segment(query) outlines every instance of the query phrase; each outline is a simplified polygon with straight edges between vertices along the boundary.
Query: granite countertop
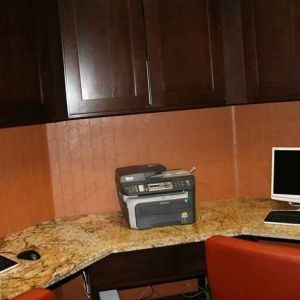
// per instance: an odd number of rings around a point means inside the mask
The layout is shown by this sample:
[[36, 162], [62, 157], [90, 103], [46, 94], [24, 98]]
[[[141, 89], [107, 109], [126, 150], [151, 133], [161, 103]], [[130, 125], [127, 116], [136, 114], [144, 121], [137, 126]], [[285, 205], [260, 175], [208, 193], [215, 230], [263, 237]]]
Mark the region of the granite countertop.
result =
[[[0, 252], [18, 253], [25, 249], [36, 249], [41, 255], [41, 259], [36, 261], [28, 261], [18, 260], [19, 266], [0, 275], [0, 300], [9, 299], [36, 286], [47, 287], [86, 267], [112, 253], [187, 243], [206, 240], [210, 236], [218, 234], [231, 236], [240, 235], [250, 235], [300, 240], [300, 227], [277, 225], [264, 225], [263, 220], [270, 208], [283, 208], [285, 204], [265, 199], [227, 199], [218, 201], [202, 202], [197, 208], [197, 222], [192, 225], [163, 227], [145, 230], [133, 230], [129, 229], [120, 213], [113, 213], [62, 218], [48, 221], [8, 236], [0, 242]], [[16, 260], [15, 255], [6, 253], [6, 256]]]

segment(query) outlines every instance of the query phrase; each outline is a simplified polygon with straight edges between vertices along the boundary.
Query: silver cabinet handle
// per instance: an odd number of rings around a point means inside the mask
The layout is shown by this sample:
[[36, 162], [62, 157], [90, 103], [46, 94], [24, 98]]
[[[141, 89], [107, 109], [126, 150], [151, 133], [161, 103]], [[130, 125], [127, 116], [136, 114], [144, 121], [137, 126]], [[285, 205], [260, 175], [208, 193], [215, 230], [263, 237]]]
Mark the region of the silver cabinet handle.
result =
[[148, 60], [146, 60], [146, 67], [147, 79], [148, 93], [148, 97], [149, 105], [152, 106], [153, 104], [152, 94], [151, 79], [150, 71], [149, 66]]

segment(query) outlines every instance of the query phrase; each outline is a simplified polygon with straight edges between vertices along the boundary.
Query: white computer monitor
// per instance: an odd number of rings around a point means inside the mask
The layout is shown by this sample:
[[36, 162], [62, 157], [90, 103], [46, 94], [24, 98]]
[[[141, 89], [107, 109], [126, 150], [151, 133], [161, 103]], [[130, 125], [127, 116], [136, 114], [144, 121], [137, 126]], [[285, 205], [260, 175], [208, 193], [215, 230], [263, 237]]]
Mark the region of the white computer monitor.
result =
[[291, 204], [300, 204], [300, 148], [292, 147], [272, 147], [272, 165], [271, 188], [271, 199], [276, 200], [289, 202]]

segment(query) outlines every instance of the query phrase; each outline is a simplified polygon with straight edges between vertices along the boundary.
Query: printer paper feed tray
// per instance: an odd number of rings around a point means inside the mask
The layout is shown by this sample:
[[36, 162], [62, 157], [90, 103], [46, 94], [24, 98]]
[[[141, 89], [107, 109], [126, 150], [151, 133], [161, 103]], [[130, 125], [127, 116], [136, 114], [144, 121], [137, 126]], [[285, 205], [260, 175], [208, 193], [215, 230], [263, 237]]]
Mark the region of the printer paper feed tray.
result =
[[143, 215], [164, 213], [168, 211], [176, 210], [181, 209], [188, 208], [190, 207], [190, 203], [185, 199], [180, 199], [182, 200], [165, 201], [160, 204], [156, 203], [151, 203], [138, 204], [135, 209], [136, 211], [136, 215], [143, 216]]
[[161, 226], [181, 224], [188, 224], [193, 223], [195, 219], [194, 204], [190, 198], [188, 192], [181, 192], [179, 193], [166, 194], [158, 196], [133, 198], [129, 199], [126, 199], [129, 221], [131, 228], [142, 229]]

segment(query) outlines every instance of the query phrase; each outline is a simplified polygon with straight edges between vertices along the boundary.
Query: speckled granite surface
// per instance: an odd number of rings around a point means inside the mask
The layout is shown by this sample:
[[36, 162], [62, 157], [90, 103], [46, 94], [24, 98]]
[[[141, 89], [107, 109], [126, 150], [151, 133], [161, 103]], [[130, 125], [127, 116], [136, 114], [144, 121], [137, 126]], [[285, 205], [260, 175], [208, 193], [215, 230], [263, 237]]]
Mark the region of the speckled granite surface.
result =
[[[274, 201], [257, 199], [228, 199], [201, 203], [197, 209], [197, 222], [192, 225], [164, 227], [141, 231], [128, 229], [120, 213], [115, 213], [96, 215], [92, 215], [52, 220], [11, 235], [0, 241], [0, 252], [9, 252], [18, 253], [25, 249], [36, 249], [43, 257], [37, 261], [26, 261], [18, 260], [19, 266], [0, 275], [0, 300], [9, 299], [36, 286], [46, 287], [76, 272], [97, 261], [111, 253], [171, 245], [205, 240], [210, 236], [218, 234], [234, 236], [239, 234], [283, 238], [300, 240], [300, 227], [279, 225], [264, 225], [263, 220], [270, 208], [283, 208], [283, 204]], [[16, 258], [11, 254], [6, 254], [7, 257]]]

